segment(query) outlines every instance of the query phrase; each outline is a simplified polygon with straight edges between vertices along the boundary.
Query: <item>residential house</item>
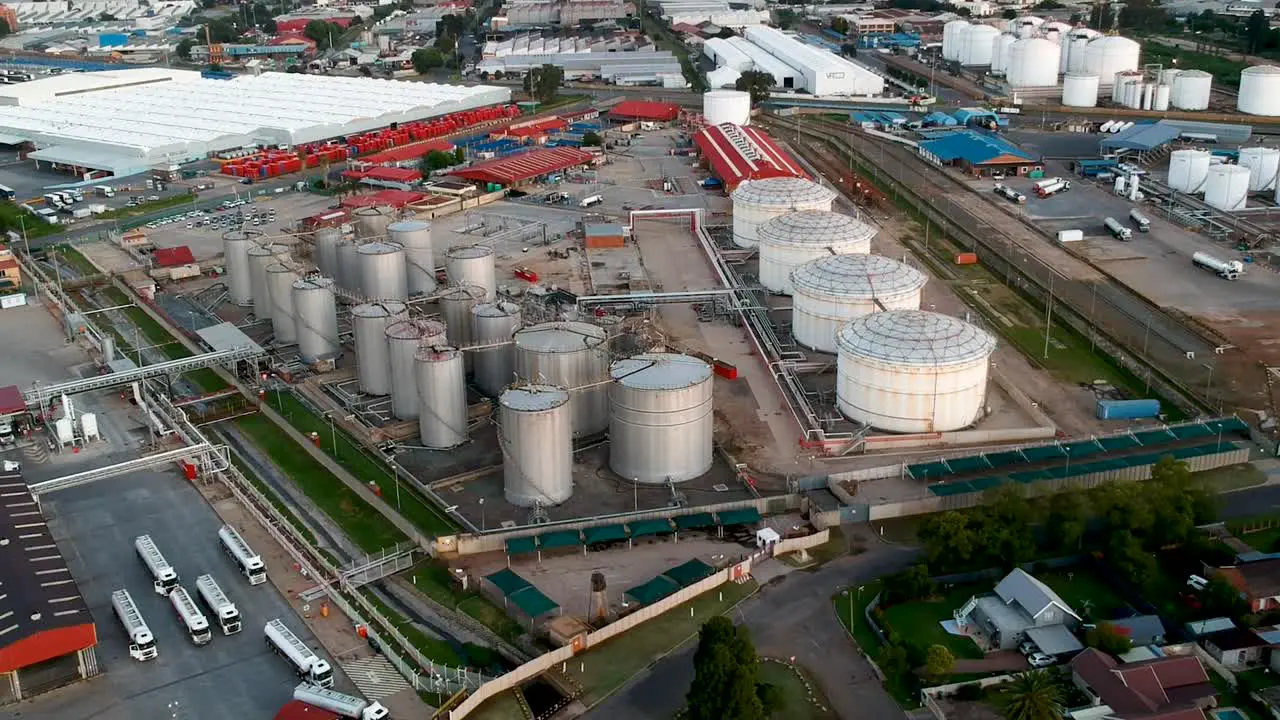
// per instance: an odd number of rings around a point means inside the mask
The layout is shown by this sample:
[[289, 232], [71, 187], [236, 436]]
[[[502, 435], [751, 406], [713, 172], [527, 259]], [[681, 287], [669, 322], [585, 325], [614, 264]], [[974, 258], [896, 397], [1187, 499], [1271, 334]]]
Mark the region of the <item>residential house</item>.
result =
[[1267, 659], [1268, 665], [1273, 672], [1280, 672], [1280, 625], [1273, 625], [1255, 628], [1254, 632], [1268, 647]]
[[1262, 662], [1264, 652], [1269, 644], [1252, 631], [1244, 628], [1231, 628], [1206, 635], [1200, 638], [1202, 645], [1211, 657], [1230, 669], [1238, 669]]
[[1118, 633], [1128, 638], [1133, 646], [1160, 645], [1165, 644], [1165, 631], [1161, 619], [1156, 615], [1140, 615], [1106, 622]]
[[0, 291], [6, 292], [19, 289], [22, 285], [22, 276], [19, 264], [11, 249], [6, 244], [0, 244]]
[[1231, 618], [1221, 617], [1203, 620], [1188, 622], [1184, 626], [1188, 633], [1195, 638], [1199, 638], [1219, 631], [1237, 627]]
[[1192, 655], [1160, 658], [1144, 662], [1122, 665], [1100, 650], [1089, 648], [1070, 661], [1073, 683], [1092, 698], [1094, 705], [1101, 713], [1088, 712], [1088, 717], [1100, 717], [1109, 720], [1205, 720], [1203, 708], [1214, 705], [1216, 691], [1198, 658]]
[[1026, 639], [1031, 639], [1045, 653], [1056, 655], [1078, 650], [1082, 647], [1071, 632], [1082, 620], [1051, 588], [1022, 569], [1014, 569], [996, 585], [994, 592], [975, 596], [953, 614], [959, 629], [975, 638], [979, 645], [991, 650], [1015, 648]]
[[1213, 575], [1223, 578], [1241, 592], [1253, 612], [1261, 612], [1273, 609], [1280, 609], [1280, 558], [1270, 558], [1233, 566], [1218, 568]]

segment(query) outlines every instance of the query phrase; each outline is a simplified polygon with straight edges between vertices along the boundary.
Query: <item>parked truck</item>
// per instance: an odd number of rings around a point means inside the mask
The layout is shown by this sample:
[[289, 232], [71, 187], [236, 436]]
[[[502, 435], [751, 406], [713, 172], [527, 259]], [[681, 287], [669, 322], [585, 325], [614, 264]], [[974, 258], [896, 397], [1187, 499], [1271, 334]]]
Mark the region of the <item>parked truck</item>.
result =
[[206, 644], [211, 640], [212, 635], [207, 617], [201, 612], [186, 589], [180, 585], [172, 590], [169, 595], [170, 602], [187, 632], [192, 642], [198, 646]]
[[1131, 239], [1132, 234], [1132, 230], [1120, 223], [1112, 217], [1108, 217], [1104, 219], [1104, 223], [1109, 233], [1117, 239], [1126, 241]]
[[579, 204], [581, 207], [586, 208], [599, 204], [603, 202], [603, 196], [599, 194], [593, 194], [582, 199]]
[[244, 575], [252, 586], [266, 582], [267, 578], [265, 564], [259, 555], [252, 549], [238, 532], [231, 525], [224, 525], [219, 529], [218, 534], [221, 545], [228, 556], [232, 558], [240, 572]]
[[1077, 242], [1083, 240], [1083, 231], [1079, 229], [1059, 230], [1056, 237], [1059, 243]]
[[217, 620], [224, 635], [231, 635], [241, 631], [241, 617], [235, 605], [229, 599], [213, 577], [209, 574], [198, 576], [196, 582], [197, 592], [206, 606]]
[[345, 694], [328, 688], [320, 687], [303, 682], [295, 688], [293, 696], [294, 700], [335, 713], [340, 717], [355, 720], [382, 720], [389, 716], [389, 711], [380, 703]]
[[116, 615], [122, 624], [129, 638], [128, 653], [134, 660], [143, 661], [154, 659], [158, 653], [153, 635], [146, 624], [129, 592], [125, 588], [112, 592], [112, 605]]
[[1139, 232], [1147, 233], [1150, 228], [1150, 219], [1137, 209], [1131, 209], [1129, 213], [1129, 217], [1132, 221]]
[[1071, 186], [1070, 182], [1059, 178], [1055, 178], [1042, 184], [1037, 182], [1036, 191], [1039, 197], [1043, 198], [1047, 198], [1055, 194], [1069, 190]]
[[1225, 261], [1201, 252], [1196, 252], [1193, 256], [1193, 265], [1212, 271], [1220, 277], [1229, 280], [1236, 280], [1244, 271], [1243, 263], [1237, 260]]
[[149, 535], [141, 535], [135, 538], [135, 548], [140, 558], [147, 567], [153, 578], [153, 588], [156, 593], [165, 597], [179, 584], [179, 577], [175, 570], [167, 561]]
[[1013, 202], [1019, 204], [1025, 203], [1026, 197], [1009, 186], [997, 183], [994, 188], [996, 193]]
[[279, 618], [270, 621], [265, 625], [264, 632], [268, 646], [275, 652], [288, 660], [294, 668], [295, 672], [308, 683], [326, 688], [332, 687], [334, 681], [332, 669], [329, 663], [318, 656], [287, 627]]

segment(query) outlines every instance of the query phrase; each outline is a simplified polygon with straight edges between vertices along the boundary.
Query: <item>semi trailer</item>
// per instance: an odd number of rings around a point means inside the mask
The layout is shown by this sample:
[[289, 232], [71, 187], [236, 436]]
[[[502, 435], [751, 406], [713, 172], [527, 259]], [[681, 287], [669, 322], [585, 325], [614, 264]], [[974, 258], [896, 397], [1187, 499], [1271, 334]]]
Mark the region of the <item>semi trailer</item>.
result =
[[290, 662], [297, 674], [311, 684], [327, 688], [332, 686], [334, 681], [332, 669], [328, 662], [318, 656], [287, 627], [279, 618], [268, 621], [264, 629], [267, 645], [275, 652]]
[[340, 717], [355, 720], [383, 720], [389, 716], [389, 711], [380, 703], [345, 694], [328, 688], [316, 686], [303, 682], [294, 689], [293, 699], [305, 704], [335, 713]]
[[179, 577], [174, 568], [169, 564], [152, 539], [149, 535], [140, 535], [135, 538], [135, 548], [140, 558], [147, 567], [153, 578], [153, 588], [156, 593], [166, 597], [179, 584]]
[[130, 594], [125, 588], [112, 592], [112, 605], [116, 615], [124, 627], [129, 638], [128, 653], [134, 659], [140, 661], [154, 659], [158, 653], [153, 635], [142, 616]]

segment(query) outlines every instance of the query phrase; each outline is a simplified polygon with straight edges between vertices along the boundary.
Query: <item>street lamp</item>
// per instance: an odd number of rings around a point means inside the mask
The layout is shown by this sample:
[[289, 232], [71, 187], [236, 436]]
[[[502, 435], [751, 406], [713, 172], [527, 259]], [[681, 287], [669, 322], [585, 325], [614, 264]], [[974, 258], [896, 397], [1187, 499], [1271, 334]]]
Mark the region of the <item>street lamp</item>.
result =
[[481, 529], [483, 533], [485, 530], [485, 499], [480, 497], [479, 502], [482, 518], [482, 525]]

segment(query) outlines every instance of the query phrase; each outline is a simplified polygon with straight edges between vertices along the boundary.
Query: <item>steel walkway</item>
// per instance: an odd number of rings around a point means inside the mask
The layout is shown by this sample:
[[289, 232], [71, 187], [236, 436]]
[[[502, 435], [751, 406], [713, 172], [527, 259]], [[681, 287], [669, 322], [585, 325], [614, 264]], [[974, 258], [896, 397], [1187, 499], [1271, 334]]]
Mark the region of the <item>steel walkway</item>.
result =
[[246, 347], [212, 352], [156, 364], [143, 366], [132, 370], [69, 381], [52, 385], [37, 385], [23, 392], [28, 408], [38, 409], [64, 394], [69, 395], [128, 384], [149, 378], [168, 375], [177, 375], [218, 364], [228, 364], [255, 357], [260, 353], [257, 349]]
[[118, 476], [164, 464], [200, 457], [215, 450], [209, 443], [203, 443], [198, 445], [180, 448], [70, 475], [29, 485], [30, 492], [36, 496], [86, 484], [102, 479]]

